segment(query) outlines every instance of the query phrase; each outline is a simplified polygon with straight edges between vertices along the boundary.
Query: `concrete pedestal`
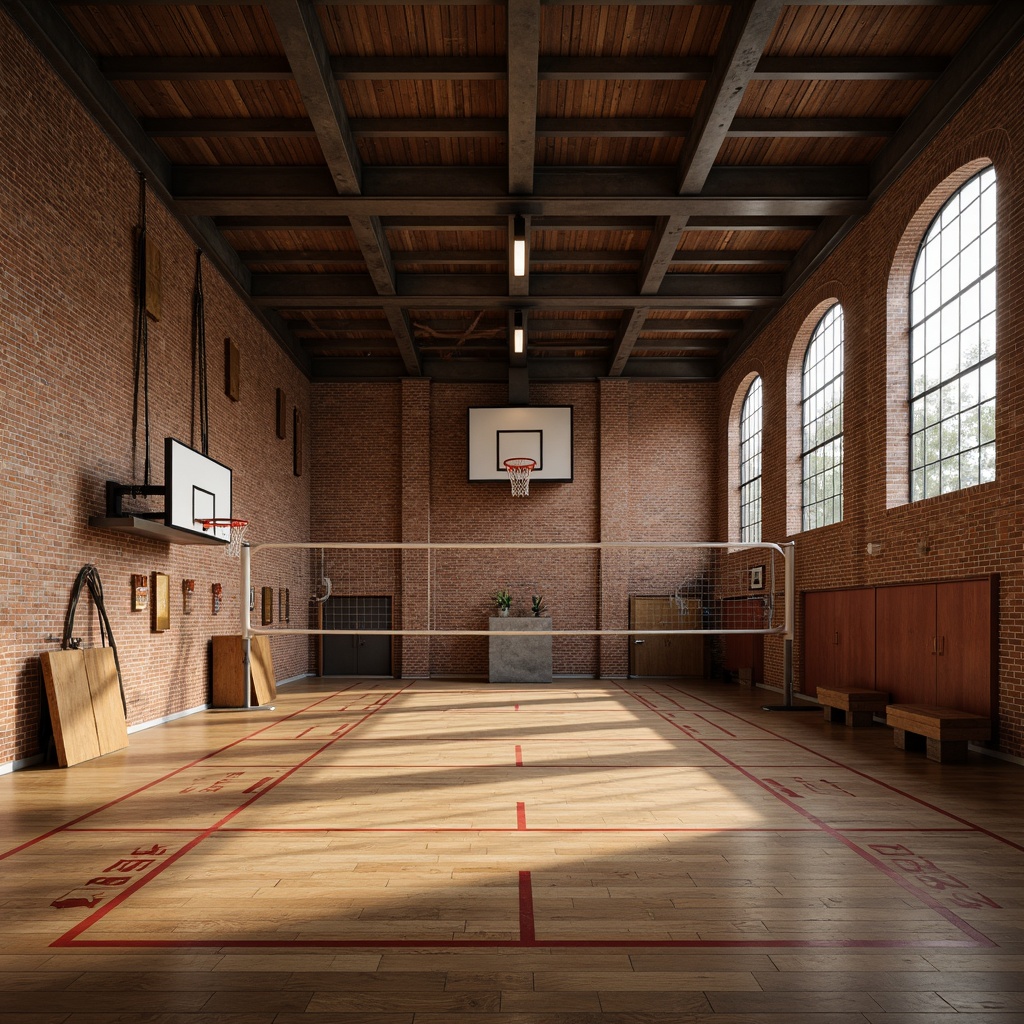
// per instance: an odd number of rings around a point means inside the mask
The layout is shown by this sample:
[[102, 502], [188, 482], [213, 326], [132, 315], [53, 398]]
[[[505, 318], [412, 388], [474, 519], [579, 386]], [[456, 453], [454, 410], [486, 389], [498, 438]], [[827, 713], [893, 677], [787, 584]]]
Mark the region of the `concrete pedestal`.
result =
[[[552, 637], [548, 635], [531, 636], [517, 635], [504, 636], [492, 635], [489, 639], [489, 681], [493, 683], [551, 683], [553, 674], [552, 661]], [[489, 618], [489, 629], [494, 634], [510, 631], [534, 630], [543, 631], [552, 629], [552, 619], [548, 617], [496, 617]]]

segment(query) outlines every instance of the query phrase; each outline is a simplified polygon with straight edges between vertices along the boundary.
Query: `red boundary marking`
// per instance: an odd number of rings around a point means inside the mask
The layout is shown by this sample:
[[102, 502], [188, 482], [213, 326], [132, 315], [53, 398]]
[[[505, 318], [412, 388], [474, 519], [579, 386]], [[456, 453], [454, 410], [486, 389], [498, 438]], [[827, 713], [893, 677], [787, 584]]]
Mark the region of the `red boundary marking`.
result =
[[[1018, 843], [988, 829], [866, 773], [836, 760], [805, 745], [761, 725], [750, 722], [734, 712], [714, 705], [699, 696], [687, 693], [690, 698], [709, 705], [722, 713], [735, 718], [779, 740], [820, 758], [836, 767], [867, 780], [904, 798], [959, 823], [969, 829], [1024, 853], [1024, 844]], [[778, 766], [756, 765], [751, 767], [761, 768], [768, 767], [796, 767], [794, 766]]]
[[516, 767], [524, 767], [523, 760], [522, 746], [518, 744], [515, 747], [515, 763]]
[[[337, 737], [328, 741], [301, 761], [284, 772], [276, 779], [199, 834], [164, 860], [158, 866], [118, 893], [108, 902], [51, 943], [51, 947], [61, 947], [74, 944], [76, 938], [103, 918], [126, 900], [220, 829], [228, 822], [310, 762], [320, 753], [338, 741]], [[401, 694], [406, 687], [401, 687], [393, 692], [380, 706], [368, 711], [359, 724], [376, 714]], [[311, 707], [323, 702], [318, 700]]]
[[332, 693], [276, 721], [268, 724], [172, 771], [100, 806], [15, 847], [0, 853], [0, 861], [31, 847], [68, 829], [72, 826], [154, 787], [237, 745], [247, 741], [333, 698], [337, 693]]
[[900, 874], [877, 857], [862, 848], [835, 828], [789, 798], [722, 753], [709, 748], [725, 762], [750, 781], [798, 814], [817, 825], [825, 834], [830, 836], [885, 875], [956, 928], [973, 939], [979, 946], [994, 947], [998, 944], [986, 936], [973, 926], [947, 908], [930, 894], [914, 886], [906, 876]]
[[524, 802], [517, 802], [516, 808], [517, 820], [517, 831], [527, 831], [526, 816], [526, 810]]
[[[605, 939], [585, 940], [532, 940], [522, 937], [518, 940], [417, 940], [407, 939], [385, 940], [236, 940], [156, 940], [80, 939], [76, 937], [214, 832], [260, 797], [331, 746], [337, 740], [331, 740], [286, 772], [271, 786], [236, 808], [151, 872], [117, 895], [111, 902], [54, 942], [50, 946], [70, 945], [103, 948], [212, 948], [228, 946], [234, 948], [460, 948], [492, 948], [533, 946], [547, 948], [718, 948], [806, 949], [813, 948], [937, 948], [941, 949], [970, 948], [978, 945], [993, 946], [997, 945], [913, 886], [844, 837], [840, 832], [786, 799], [748, 771], [702, 740], [695, 740], [716, 756], [795, 811], [867, 861], [872, 863], [899, 884], [967, 934], [977, 936], [973, 940], [862, 939], [736, 940], [638, 940]], [[155, 785], [269, 729], [337, 696], [336, 692], [258, 730], [95, 809], [12, 850], [0, 855], [1, 859], [41, 841]], [[961, 823], [969, 830], [984, 834], [1018, 849], [1024, 849], [1016, 844], [894, 787], [747, 720], [734, 712], [720, 708], [701, 698], [688, 694], [693, 699], [710, 706], [782, 741], [804, 750], [845, 771], [851, 772]], [[694, 832], [751, 831], [773, 832], [788, 831], [812, 831], [816, 829], [765, 829], [761, 830], [679, 829]], [[411, 683], [391, 694], [383, 705], [379, 701], [359, 724], [411, 687]], [[938, 829], [862, 829], [869, 832], [963, 831]], [[666, 718], [660, 709], [650, 706], [654, 712], [688, 739], [693, 739]], [[525, 804], [517, 803], [517, 817], [525, 828]], [[600, 831], [621, 832], [625, 829], [602, 830], [542, 830], [578, 832]], [[522, 928], [522, 877], [530, 872], [520, 872], [520, 907]], [[532, 878], [530, 884], [530, 913], [533, 913]], [[638, 695], [629, 694], [643, 704], [649, 704]], [[676, 830], [651, 829], [638, 831], [664, 832]], [[250, 830], [225, 828], [222, 831], [238, 832]], [[168, 830], [141, 829], [138, 831], [172, 831]], [[487, 831], [458, 829], [444, 831]], [[335, 831], [324, 829], [309, 829], [308, 831]], [[78, 828], [76, 831], [102, 831]], [[284, 831], [259, 829], [250, 831]], [[405, 828], [388, 831], [410, 831]], [[127, 831], [122, 828], [108, 831]]]
[[519, 871], [519, 919], [520, 943], [533, 943], [536, 937], [535, 932], [535, 920], [532, 890], [532, 876], [530, 871]]

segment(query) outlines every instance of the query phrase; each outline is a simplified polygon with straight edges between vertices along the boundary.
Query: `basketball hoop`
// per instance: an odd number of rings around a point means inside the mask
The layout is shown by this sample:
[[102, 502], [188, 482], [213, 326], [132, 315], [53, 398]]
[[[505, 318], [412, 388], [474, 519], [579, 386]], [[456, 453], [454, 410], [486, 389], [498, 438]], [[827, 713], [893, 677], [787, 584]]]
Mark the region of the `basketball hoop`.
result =
[[230, 538], [226, 550], [229, 557], [240, 557], [242, 540], [249, 524], [247, 520], [228, 518], [207, 518], [195, 521], [201, 525], [204, 532], [209, 532], [219, 528], [226, 528], [230, 530]]
[[528, 458], [507, 458], [503, 463], [508, 473], [513, 497], [524, 497], [529, 495], [529, 486], [530, 474], [536, 466], [536, 461]]

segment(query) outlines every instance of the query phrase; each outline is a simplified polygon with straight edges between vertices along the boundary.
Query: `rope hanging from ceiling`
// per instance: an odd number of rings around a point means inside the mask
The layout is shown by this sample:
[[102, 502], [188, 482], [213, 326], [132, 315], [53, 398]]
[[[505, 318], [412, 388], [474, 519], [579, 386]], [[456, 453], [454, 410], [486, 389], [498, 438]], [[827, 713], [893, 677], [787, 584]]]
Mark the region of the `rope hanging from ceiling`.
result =
[[200, 437], [200, 451], [204, 456], [208, 456], [209, 412], [207, 382], [207, 366], [204, 299], [202, 267], [202, 250], [197, 249], [192, 311], [192, 380], [190, 444], [196, 449], [195, 437], [196, 433], [197, 405]]
[[141, 387], [143, 403], [144, 437], [144, 471], [143, 486], [149, 486], [151, 468], [150, 449], [147, 288], [146, 229], [146, 177], [140, 173], [139, 226], [137, 231], [135, 261], [136, 265], [134, 331], [133, 379], [134, 386], [132, 434], [132, 482], [137, 483], [137, 458], [140, 392]]

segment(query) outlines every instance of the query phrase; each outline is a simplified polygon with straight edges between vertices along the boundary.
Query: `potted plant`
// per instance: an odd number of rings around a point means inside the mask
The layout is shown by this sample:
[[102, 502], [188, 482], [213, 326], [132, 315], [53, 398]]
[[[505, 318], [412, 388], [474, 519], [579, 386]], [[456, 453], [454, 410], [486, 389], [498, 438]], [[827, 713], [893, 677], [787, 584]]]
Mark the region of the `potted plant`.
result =
[[532, 613], [534, 617], [541, 617], [545, 611], [543, 595], [532, 595]]
[[506, 617], [509, 615], [509, 611], [512, 601], [512, 596], [510, 590], [506, 587], [496, 590], [492, 596], [497, 607], [499, 616]]

